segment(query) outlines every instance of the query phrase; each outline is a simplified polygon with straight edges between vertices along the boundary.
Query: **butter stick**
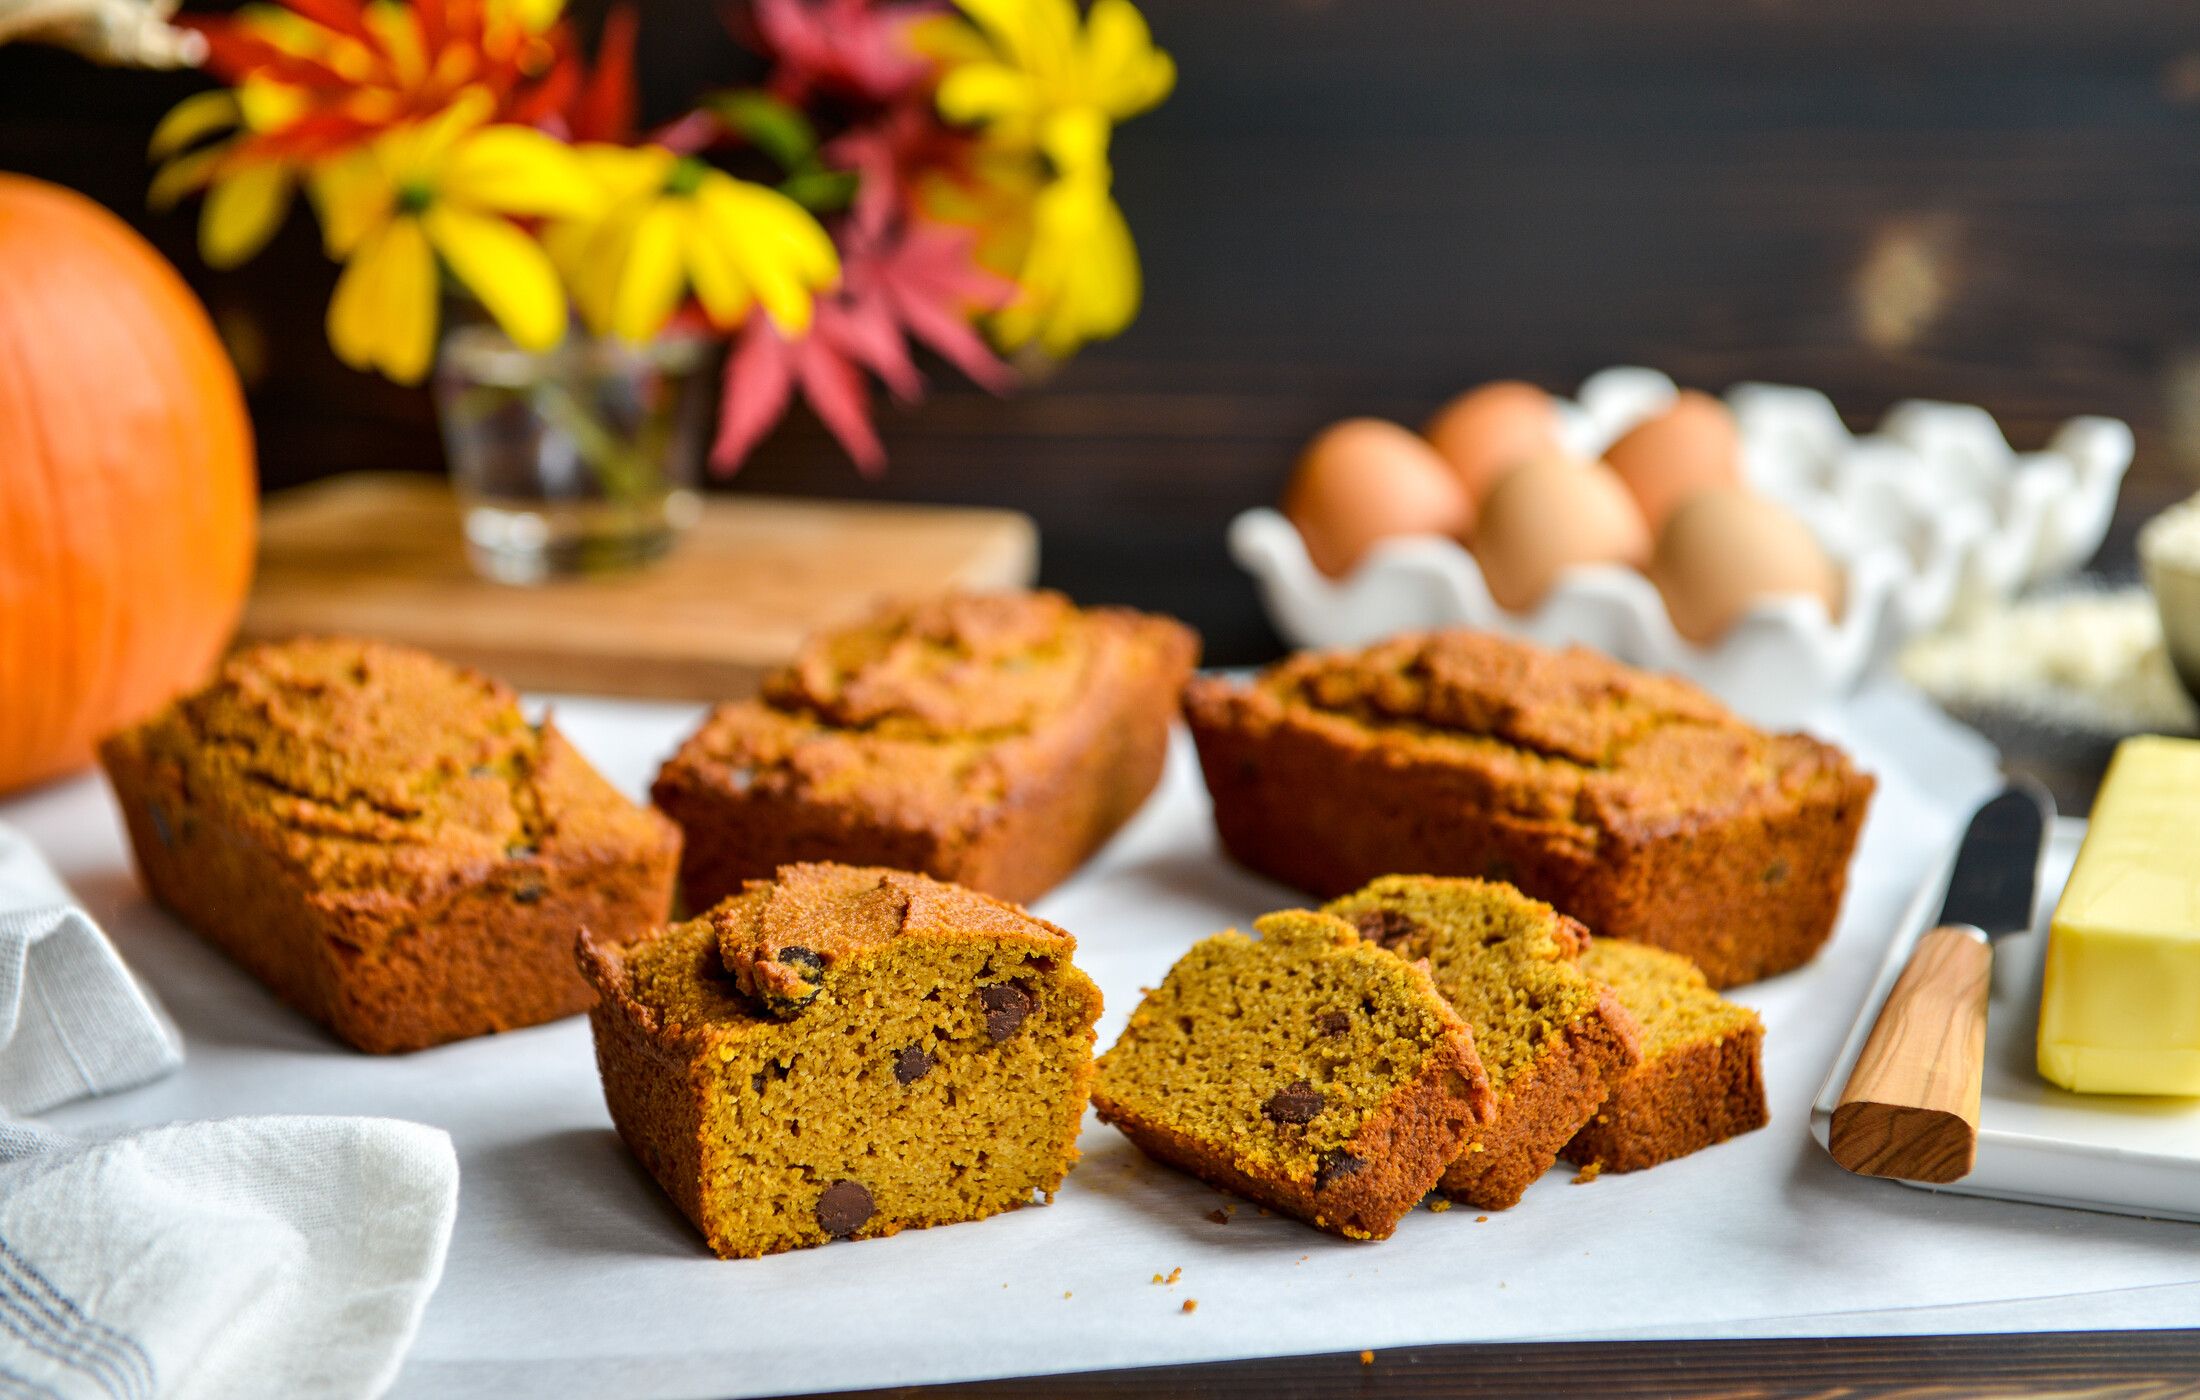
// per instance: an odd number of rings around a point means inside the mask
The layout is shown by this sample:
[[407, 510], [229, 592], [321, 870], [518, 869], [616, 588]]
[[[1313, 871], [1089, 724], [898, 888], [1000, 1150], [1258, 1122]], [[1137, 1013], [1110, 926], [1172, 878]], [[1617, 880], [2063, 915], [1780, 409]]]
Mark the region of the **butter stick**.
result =
[[2071, 1091], [2109, 1094], [2200, 1095], [2200, 741], [2144, 736], [2120, 743], [2096, 799], [2087, 835], [2052, 919], [2038, 1038], [2038, 1069], [2045, 1079]]

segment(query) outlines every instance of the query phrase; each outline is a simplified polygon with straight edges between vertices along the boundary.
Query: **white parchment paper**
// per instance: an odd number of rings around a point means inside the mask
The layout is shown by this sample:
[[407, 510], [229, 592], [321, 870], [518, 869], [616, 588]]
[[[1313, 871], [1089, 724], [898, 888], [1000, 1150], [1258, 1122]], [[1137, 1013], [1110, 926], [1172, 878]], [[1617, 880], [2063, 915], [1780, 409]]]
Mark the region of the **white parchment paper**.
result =
[[[1992, 753], [1902, 689], [1876, 690], [1822, 726], [1882, 779], [1838, 936], [1814, 965], [1741, 993], [1765, 1015], [1771, 1127], [1651, 1172], [1574, 1185], [1561, 1167], [1505, 1214], [1415, 1211], [1389, 1243], [1353, 1245], [1242, 1206], [1225, 1225], [1206, 1218], [1227, 1197], [1144, 1160], [1109, 1128], [1088, 1121], [1081, 1162], [1050, 1209], [750, 1262], [713, 1259], [611, 1133], [583, 1019], [388, 1060], [344, 1050], [142, 900], [104, 787], [84, 779], [0, 807], [31, 834], [170, 1007], [188, 1039], [187, 1068], [164, 1083], [54, 1115], [68, 1130], [240, 1113], [385, 1113], [447, 1128], [461, 1155], [462, 1204], [447, 1271], [396, 1393], [411, 1396], [756, 1395], [1068, 1370], [1458, 1341], [2138, 1326], [2200, 1321], [2200, 1228], [1924, 1193], [1841, 1173], [1807, 1135], [1808, 1107], [1903, 903], [1993, 778]], [[1159, 797], [1092, 867], [1037, 908], [1079, 936], [1079, 959], [1107, 993], [1100, 1044], [1109, 1044], [1136, 998], [1192, 940], [1296, 900], [1219, 857], [1189, 747], [1181, 746]], [[697, 713], [688, 707], [561, 700], [560, 724], [621, 786], [636, 794]]]

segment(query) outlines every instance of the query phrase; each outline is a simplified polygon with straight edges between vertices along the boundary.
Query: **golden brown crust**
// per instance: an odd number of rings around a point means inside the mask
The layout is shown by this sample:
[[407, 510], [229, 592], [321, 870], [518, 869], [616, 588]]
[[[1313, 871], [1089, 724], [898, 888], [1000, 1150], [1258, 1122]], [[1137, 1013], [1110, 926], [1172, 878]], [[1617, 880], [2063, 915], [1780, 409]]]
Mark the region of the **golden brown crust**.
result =
[[1751, 728], [1684, 683], [1636, 671], [1577, 648], [1560, 653], [1466, 631], [1405, 636], [1359, 652], [1294, 656], [1248, 684], [1201, 677], [1186, 688], [1185, 705], [1226, 849], [1249, 868], [1326, 897], [1396, 871], [1502, 879], [1557, 905], [1598, 932], [1668, 947], [1692, 957], [1718, 987], [1755, 980], [1805, 963], [1831, 934], [1873, 782], [1835, 749], [1802, 735], [1769, 735]]
[[1503, 1093], [1494, 1122], [1471, 1131], [1458, 1156], [1443, 1174], [1439, 1188], [1452, 1199], [1487, 1210], [1509, 1209], [1556, 1162], [1562, 1149], [1593, 1116], [1614, 1082], [1637, 1058], [1639, 1030], [1609, 991], [1601, 993], [1595, 1011], [1575, 1022]]
[[720, 706], [663, 768], [653, 790], [657, 804], [689, 833], [682, 878], [691, 908], [707, 907], [784, 864], [822, 860], [907, 869], [1016, 901], [1033, 899], [1068, 875], [1138, 809], [1159, 779], [1177, 698], [1197, 656], [1197, 637], [1177, 622], [1118, 609], [1077, 610], [1057, 594], [955, 596], [887, 609], [866, 624], [813, 638], [793, 664], [770, 678], [758, 699]]
[[[577, 961], [600, 1000], [590, 1015], [606, 1102], [621, 1137], [721, 1257], [745, 1257], [989, 1216], [1053, 1194], [1077, 1157], [1076, 1135], [1091, 1088], [1093, 1027], [1102, 1008], [1099, 990], [1071, 961], [1074, 938], [1008, 904], [902, 872], [832, 866], [791, 867], [702, 917], [623, 941], [580, 931]], [[977, 1182], [970, 1190], [871, 1180], [860, 1215], [830, 1224], [830, 1193], [850, 1189], [852, 1162], [895, 1163], [933, 1150], [944, 1136], [961, 1143], [940, 1180]], [[1009, 1133], [976, 1141], [970, 1123], [942, 1119], [981, 1095], [1015, 1100]], [[874, 1045], [881, 1011], [912, 1016], [937, 1034], [913, 1045], [905, 1035]], [[968, 1074], [945, 1097], [919, 1098], [958, 1066]], [[776, 966], [815, 973], [791, 987], [759, 972]], [[923, 960], [922, 998], [893, 978]], [[831, 1119], [853, 1103], [859, 1137]], [[895, 1093], [878, 1100], [885, 1055]], [[762, 1223], [743, 1214], [759, 1200], [770, 1206]], [[815, 965], [787, 953], [798, 946], [815, 955]], [[785, 1129], [797, 1121], [809, 1131], [790, 1141]], [[736, 957], [749, 965], [743, 978], [728, 965]], [[894, 1150], [874, 1154], [871, 1133]]]
[[1328, 1181], [1249, 1171], [1215, 1145], [1121, 1105], [1095, 1103], [1101, 1115], [1151, 1158], [1345, 1239], [1382, 1240], [1392, 1236], [1398, 1223], [1432, 1188], [1470, 1126], [1479, 1102], [1461, 1087], [1481, 1083], [1480, 1066], [1472, 1060], [1471, 1042], [1462, 1035], [1443, 1053], [1431, 1056], [1420, 1075], [1394, 1093], [1349, 1141], [1344, 1151], [1361, 1166], [1335, 1173]]
[[1687, 1046], [1642, 1066], [1624, 1079], [1562, 1153], [1566, 1160], [1583, 1166], [1594, 1164], [1607, 1171], [1630, 1172], [1656, 1166], [1766, 1125], [1770, 1121], [1761, 1066], [1762, 1029], [1749, 1029], [1716, 1041]]
[[291, 1004], [361, 1050], [388, 1054], [554, 1019], [586, 1009], [591, 993], [570, 966], [570, 938], [582, 923], [630, 934], [662, 919], [669, 908], [680, 837], [668, 820], [626, 801], [547, 723], [531, 729], [501, 685], [407, 649], [330, 639], [252, 648], [228, 660], [211, 686], [103, 743], [102, 754], [148, 892]]

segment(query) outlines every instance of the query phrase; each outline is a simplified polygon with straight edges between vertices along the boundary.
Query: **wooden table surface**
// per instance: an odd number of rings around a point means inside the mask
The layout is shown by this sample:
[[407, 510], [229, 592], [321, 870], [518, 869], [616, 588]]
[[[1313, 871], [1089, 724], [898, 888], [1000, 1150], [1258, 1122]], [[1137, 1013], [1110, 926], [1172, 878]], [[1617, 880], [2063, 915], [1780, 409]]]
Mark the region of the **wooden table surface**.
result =
[[[1183, 76], [1169, 105], [1122, 129], [1111, 154], [1147, 269], [1147, 310], [1132, 332], [1006, 403], [957, 387], [882, 420], [893, 466], [881, 481], [859, 479], [806, 415], [790, 421], [731, 490], [1007, 506], [1038, 520], [1043, 580], [1088, 600], [1162, 607], [1200, 626], [1214, 662], [1258, 662], [1279, 647], [1221, 540], [1231, 514], [1274, 497], [1298, 441], [1324, 421], [1361, 412], [1417, 421], [1452, 391], [1491, 376], [1524, 376], [1563, 390], [1610, 363], [1652, 364], [1702, 388], [1759, 378], [1822, 387], [1859, 427], [1912, 395], [1986, 404], [2030, 447], [2068, 415], [2104, 411], [2133, 421], [2141, 448], [2101, 569], [2128, 578], [2136, 523], [2200, 482], [2200, 7], [2189, 0], [1844, 0], [1546, 0], [1523, 6], [1439, 0], [1141, 0]], [[1462, 1347], [1177, 1369], [960, 1388], [973, 1395], [1419, 1396], [1592, 1390], [1604, 1394], [2190, 1394], [2200, 1371], [2200, 1331], [1984, 1338]], [[0, 49], [0, 164], [81, 187], [138, 222], [204, 294], [246, 371], [270, 486], [354, 469], [437, 471], [441, 453], [425, 396], [341, 370], [321, 337], [332, 272], [302, 218], [255, 264], [217, 275], [193, 255], [191, 216], [146, 213], [144, 141], [157, 114], [198, 82], [187, 75], [102, 74], [60, 55]], [[710, 4], [667, 0], [644, 7], [644, 75], [656, 108], [739, 69]], [[2016, 758], [2055, 770], [2066, 798], [2088, 778], [2065, 754]]]

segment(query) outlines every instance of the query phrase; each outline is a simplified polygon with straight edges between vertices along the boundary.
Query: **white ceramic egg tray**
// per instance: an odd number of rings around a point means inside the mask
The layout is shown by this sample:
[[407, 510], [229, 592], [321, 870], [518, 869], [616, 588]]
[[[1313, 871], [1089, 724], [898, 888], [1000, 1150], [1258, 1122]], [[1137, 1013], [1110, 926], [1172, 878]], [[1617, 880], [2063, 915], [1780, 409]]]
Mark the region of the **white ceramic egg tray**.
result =
[[[1354, 647], [1400, 631], [1457, 625], [1486, 627], [1549, 643], [1580, 642], [1636, 665], [1688, 676], [1758, 723], [1788, 726], [1844, 695], [1907, 639], [1964, 612], [2077, 568], [2101, 545], [2135, 444], [2128, 424], [2099, 416], [2064, 422], [2043, 452], [2015, 453], [1990, 413], [1969, 405], [1914, 401], [1897, 404], [1871, 434], [1852, 435], [1825, 394], [1809, 389], [1744, 382], [1724, 396], [1739, 425], [1746, 477], [1752, 486], [1797, 513], [1845, 573], [1845, 602], [1837, 620], [1813, 599], [1786, 597], [1762, 601], [1717, 646], [1695, 646], [1676, 633], [1656, 590], [1640, 572], [1614, 565], [1571, 569], [1536, 611], [1515, 615], [1496, 606], [1469, 551], [1450, 538], [1404, 537], [1381, 542], [1348, 578], [1331, 581], [1314, 567], [1294, 526], [1272, 509], [1247, 510], [1230, 526], [1231, 553], [1257, 579], [1272, 622], [1293, 646]], [[1589, 377], [1572, 400], [1559, 400], [1566, 448], [1590, 458], [1673, 399], [1677, 386], [1655, 370], [1619, 366]]]

